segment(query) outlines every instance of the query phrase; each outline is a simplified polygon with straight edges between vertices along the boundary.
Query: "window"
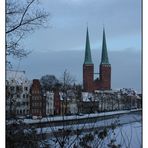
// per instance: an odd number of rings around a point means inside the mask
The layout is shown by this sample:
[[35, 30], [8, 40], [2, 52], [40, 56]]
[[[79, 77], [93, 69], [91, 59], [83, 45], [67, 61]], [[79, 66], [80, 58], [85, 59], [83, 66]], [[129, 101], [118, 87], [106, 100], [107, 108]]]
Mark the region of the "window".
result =
[[26, 103], [27, 107], [29, 103], [27, 101]]
[[14, 86], [12, 86], [10, 87], [11, 91], [14, 91]]
[[20, 106], [20, 102], [17, 102], [17, 106], [19, 107]]
[[28, 91], [28, 87], [24, 87], [24, 90], [27, 91]]
[[25, 98], [25, 94], [23, 94], [23, 98]]
[[17, 98], [20, 98], [20, 96], [21, 95], [17, 94]]
[[16, 86], [16, 91], [18, 92], [22, 91], [22, 87], [20, 86]]
[[19, 114], [19, 110], [16, 110], [17, 114]]

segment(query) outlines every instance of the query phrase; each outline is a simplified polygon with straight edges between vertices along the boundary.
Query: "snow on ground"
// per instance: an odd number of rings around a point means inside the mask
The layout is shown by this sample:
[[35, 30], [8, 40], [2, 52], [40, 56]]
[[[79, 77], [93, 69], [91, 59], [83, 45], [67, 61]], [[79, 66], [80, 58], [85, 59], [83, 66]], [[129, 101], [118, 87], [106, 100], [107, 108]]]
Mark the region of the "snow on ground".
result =
[[[118, 145], [119, 144], [121, 148], [141, 148], [142, 146], [142, 126], [141, 122], [132, 122], [134, 123], [125, 124], [121, 126], [117, 126], [114, 130], [110, 128], [108, 131], [108, 135], [102, 140], [97, 137], [99, 136], [93, 136], [95, 137], [94, 140], [89, 143], [90, 142], [88, 142], [91, 147], [96, 148], [109, 148], [108, 145], [110, 142], [111, 144], [111, 140], [114, 140], [114, 144]], [[73, 135], [69, 137], [64, 140], [65, 142], [65, 147], [73, 148], [74, 144], [79, 144], [79, 143], [81, 140], [80, 139], [90, 132], [93, 133], [93, 131], [91, 131], [86, 133], [86, 132], [81, 134], [79, 137], [77, 137], [74, 135]], [[49, 137], [47, 141], [51, 144], [51, 146], [58, 148], [60, 148], [59, 144], [57, 140], [57, 138], [53, 137]], [[59, 142], [61, 140], [62, 142], [62, 138], [58, 138]], [[80, 147], [79, 145], [78, 147]]]
[[[80, 143], [83, 138], [86, 134], [93, 133], [94, 137], [93, 141], [89, 141], [88, 143], [91, 147], [96, 148], [109, 148], [108, 144], [109, 144], [112, 140], [114, 144], [118, 145], [122, 148], [141, 148], [142, 146], [142, 118], [141, 114], [136, 114], [132, 113], [134, 114], [123, 114], [117, 117], [115, 117], [103, 120], [98, 121], [94, 123], [90, 123], [78, 124], [62, 126], [51, 127], [41, 128], [37, 128], [37, 130], [38, 134], [43, 133], [49, 134], [46, 138], [47, 142], [52, 146], [50, 147], [60, 148], [59, 143], [63, 141], [63, 137], [64, 137], [65, 148], [70, 147], [68, 148], [73, 148], [74, 144], [76, 144], [78, 148]], [[79, 130], [83, 129], [79, 136], [72, 134], [69, 136], [65, 138], [64, 136], [58, 136], [59, 132], [61, 132], [63, 128], [68, 130], [75, 130], [79, 129]], [[98, 138], [98, 135], [94, 135], [95, 131], [100, 131], [104, 129], [106, 126], [108, 130], [108, 132], [107, 136], [103, 139], [102, 140]], [[115, 127], [115, 129], [111, 128], [112, 123], [113, 125], [114, 123]], [[58, 134], [53, 134], [54, 132], [56, 133], [57, 132]], [[108, 113], [106, 114], [110, 114], [112, 113]], [[53, 136], [56, 135], [58, 137]]]
[[[142, 120], [140, 115], [134, 114], [124, 114], [124, 115], [117, 117], [115, 117], [99, 121], [91, 123], [85, 123], [84, 121], [84, 124], [78, 124], [68, 125], [64, 125], [64, 129], [77, 130], [77, 129], [81, 130], [82, 128], [87, 129], [95, 128], [99, 127], [103, 127], [105, 126], [107, 127], [111, 125], [112, 124], [120, 125], [125, 124], [131, 123], [134, 122], [141, 122], [141, 120]], [[63, 125], [59, 126], [51, 127], [37, 128], [37, 132], [38, 134], [42, 132], [43, 133], [48, 133], [57, 132], [62, 129], [63, 129]]]
[[140, 122], [135, 122], [130, 124], [129, 124], [119, 127], [116, 129], [115, 130], [116, 135], [116, 139], [119, 144], [121, 144], [121, 147], [124, 148], [141, 148], [142, 146], [142, 126]]
[[126, 110], [116, 111], [106, 112], [98, 113], [88, 114], [78, 115], [64, 116], [60, 116], [46, 117], [39, 119], [24, 119], [24, 122], [27, 123], [38, 123], [50, 121], [56, 121], [63, 120], [64, 117], [64, 120], [78, 119], [82, 119], [90, 117], [97, 117], [106, 116], [119, 114], [123, 114], [132, 112], [142, 110], [140, 109], [134, 109], [132, 110]]

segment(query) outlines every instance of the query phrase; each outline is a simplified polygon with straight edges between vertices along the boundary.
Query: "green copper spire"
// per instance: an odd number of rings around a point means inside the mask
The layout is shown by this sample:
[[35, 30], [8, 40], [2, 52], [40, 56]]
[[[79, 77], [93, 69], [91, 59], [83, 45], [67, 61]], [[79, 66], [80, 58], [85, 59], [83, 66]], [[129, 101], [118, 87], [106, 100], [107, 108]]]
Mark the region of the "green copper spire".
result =
[[109, 64], [108, 55], [106, 42], [105, 31], [104, 27], [103, 29], [103, 38], [102, 47], [102, 51], [101, 64]]
[[85, 57], [84, 64], [94, 64], [92, 63], [91, 52], [90, 47], [89, 36], [88, 29], [87, 27], [86, 41], [85, 53]]

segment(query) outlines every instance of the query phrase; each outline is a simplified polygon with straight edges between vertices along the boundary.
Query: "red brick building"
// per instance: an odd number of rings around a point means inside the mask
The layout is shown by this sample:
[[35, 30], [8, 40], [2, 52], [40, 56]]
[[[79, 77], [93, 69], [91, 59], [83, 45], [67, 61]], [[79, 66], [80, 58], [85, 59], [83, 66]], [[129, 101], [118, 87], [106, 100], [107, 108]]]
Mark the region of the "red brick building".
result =
[[30, 114], [33, 116], [45, 116], [46, 114], [46, 97], [43, 96], [41, 88], [41, 85], [38, 79], [34, 79], [30, 90]]
[[91, 54], [90, 46], [89, 37], [88, 29], [87, 28], [86, 40], [85, 57], [83, 67], [83, 87], [84, 91], [89, 92], [93, 92], [95, 90], [110, 90], [111, 88], [111, 66], [108, 59], [107, 45], [106, 44], [105, 30], [103, 28], [103, 36], [102, 49], [102, 53], [100, 67], [99, 69], [100, 73], [98, 71], [99, 77], [94, 80], [94, 65], [92, 61]]
[[60, 115], [61, 113], [61, 103], [59, 91], [60, 90], [56, 89], [54, 91], [54, 114], [56, 115]]

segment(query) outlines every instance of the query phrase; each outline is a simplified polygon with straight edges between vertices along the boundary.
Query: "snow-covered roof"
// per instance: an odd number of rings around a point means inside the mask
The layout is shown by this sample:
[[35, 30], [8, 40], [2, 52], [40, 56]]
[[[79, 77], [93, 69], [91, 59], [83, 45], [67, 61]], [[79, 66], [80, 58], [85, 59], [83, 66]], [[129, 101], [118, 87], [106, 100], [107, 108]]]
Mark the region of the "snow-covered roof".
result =
[[128, 96], [136, 96], [137, 92], [136, 94], [136, 91], [131, 88], [122, 88], [124, 89], [120, 89], [121, 94], [124, 94]]
[[89, 102], [94, 100], [93, 94], [89, 92], [82, 92], [82, 100], [85, 102]]
[[46, 96], [50, 96], [54, 94], [53, 91], [47, 91], [46, 94]]
[[112, 94], [120, 91], [116, 90], [95, 90], [95, 93], [101, 93]]
[[61, 102], [62, 101], [65, 99], [67, 99], [67, 101], [73, 100], [70, 98], [72, 97], [68, 95], [72, 95], [70, 93], [68, 94], [62, 93], [64, 92], [59, 92]]

